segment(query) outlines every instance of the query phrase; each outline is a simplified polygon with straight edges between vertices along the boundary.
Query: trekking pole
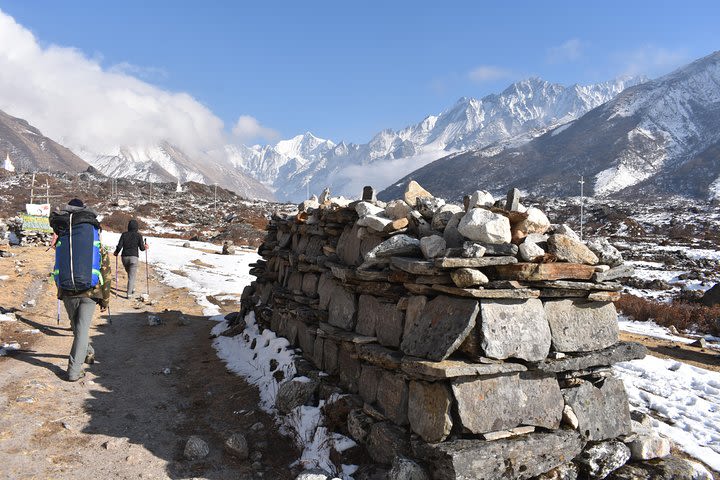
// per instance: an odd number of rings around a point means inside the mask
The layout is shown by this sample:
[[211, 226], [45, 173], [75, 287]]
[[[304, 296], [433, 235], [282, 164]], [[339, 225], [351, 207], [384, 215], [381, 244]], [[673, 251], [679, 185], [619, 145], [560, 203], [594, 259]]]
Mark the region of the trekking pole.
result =
[[107, 306], [108, 314], [108, 324], [112, 324], [112, 319], [111, 314], [110, 305], [108, 302], [108, 308]]
[[58, 327], [60, 325], [61, 311], [61, 302], [58, 298], [57, 303], [57, 323]]
[[118, 258], [116, 254], [116, 259], [115, 278], [115, 291], [116, 299], [119, 295], [118, 290], [119, 290], [118, 277]]
[[146, 248], [145, 252], [146, 260], [146, 289], [148, 297], [149, 297], [149, 277], [148, 258], [148, 253]]

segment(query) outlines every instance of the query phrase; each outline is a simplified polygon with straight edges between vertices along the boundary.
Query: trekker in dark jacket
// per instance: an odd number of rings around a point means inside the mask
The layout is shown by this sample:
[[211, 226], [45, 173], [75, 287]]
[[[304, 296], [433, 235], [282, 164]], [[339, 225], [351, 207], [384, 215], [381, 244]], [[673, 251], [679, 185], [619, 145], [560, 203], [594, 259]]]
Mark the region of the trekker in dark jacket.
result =
[[[92, 321], [96, 304], [100, 305], [102, 311], [106, 310], [109, 305], [111, 282], [111, 276], [109, 256], [107, 251], [101, 246], [101, 272], [102, 280], [96, 286], [86, 290], [64, 290], [58, 285], [57, 298], [63, 301], [70, 323], [74, 338], [69, 357], [67, 375], [67, 380], [74, 382], [85, 376], [82, 370], [82, 362], [92, 364], [95, 360], [95, 352], [90, 342], [89, 331]], [[55, 234], [61, 237], [68, 233], [72, 222], [72, 226], [84, 224], [90, 224], [99, 230], [100, 226], [95, 213], [84, 205], [80, 199], [73, 199], [58, 212], [51, 212], [49, 222]]]
[[138, 224], [136, 220], [130, 220], [128, 224], [128, 230], [122, 234], [120, 238], [114, 254], [116, 257], [122, 250], [121, 261], [128, 275], [127, 292], [127, 298], [134, 294], [134, 287], [139, 258], [139, 251], [144, 251], [149, 248], [142, 236], [138, 231]]

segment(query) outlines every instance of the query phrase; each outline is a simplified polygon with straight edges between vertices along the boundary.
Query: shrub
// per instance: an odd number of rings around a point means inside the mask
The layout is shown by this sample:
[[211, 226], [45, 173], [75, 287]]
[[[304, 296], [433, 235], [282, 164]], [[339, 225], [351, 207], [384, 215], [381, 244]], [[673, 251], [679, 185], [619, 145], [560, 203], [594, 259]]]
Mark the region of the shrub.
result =
[[674, 301], [670, 303], [663, 303], [655, 301], [651, 301], [632, 295], [623, 295], [616, 303], [617, 309], [637, 321], [647, 321], [652, 320], [659, 325], [666, 327], [674, 326], [679, 330], [690, 331], [717, 336], [720, 335], [720, 305], [710, 307], [697, 303], [692, 303], [684, 301]]

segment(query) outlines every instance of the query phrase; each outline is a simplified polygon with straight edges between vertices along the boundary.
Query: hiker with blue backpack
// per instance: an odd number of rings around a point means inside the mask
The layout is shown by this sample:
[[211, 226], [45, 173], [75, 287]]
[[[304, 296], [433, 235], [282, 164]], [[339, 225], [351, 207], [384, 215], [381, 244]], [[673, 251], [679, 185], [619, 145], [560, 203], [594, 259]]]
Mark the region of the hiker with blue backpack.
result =
[[58, 290], [57, 298], [63, 302], [69, 318], [74, 338], [69, 357], [67, 379], [73, 383], [84, 376], [82, 369], [83, 363], [93, 364], [95, 359], [95, 351], [90, 343], [89, 332], [96, 305], [100, 305], [101, 311], [108, 309], [111, 289], [111, 277], [109, 254], [101, 245], [99, 236], [100, 226], [96, 214], [78, 199], [73, 199], [58, 212], [51, 212], [49, 220], [50, 225], [57, 236], [55, 269], [53, 273]]
[[138, 230], [138, 222], [133, 219], [128, 222], [128, 227], [127, 231], [122, 233], [113, 256], [116, 256], [121, 253], [122, 264], [128, 274], [127, 291], [127, 298], [134, 294], [134, 288], [139, 259], [139, 251], [146, 251], [149, 247]]

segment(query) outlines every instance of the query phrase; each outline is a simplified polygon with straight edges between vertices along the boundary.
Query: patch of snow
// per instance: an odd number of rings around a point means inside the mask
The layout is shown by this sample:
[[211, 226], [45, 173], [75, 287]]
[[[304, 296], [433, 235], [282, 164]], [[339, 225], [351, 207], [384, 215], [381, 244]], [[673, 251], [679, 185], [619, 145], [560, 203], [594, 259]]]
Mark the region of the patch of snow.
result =
[[4, 356], [8, 354], [8, 352], [18, 350], [20, 349], [20, 344], [16, 342], [13, 342], [9, 343], [2, 343], [2, 345], [0, 345], [0, 356]]
[[643, 359], [614, 365], [614, 370], [624, 382], [631, 406], [636, 410], [650, 414], [654, 419], [653, 426], [660, 434], [668, 437], [683, 451], [705, 463], [716, 471], [720, 471], [720, 390], [720, 374], [672, 360], [648, 356]]

